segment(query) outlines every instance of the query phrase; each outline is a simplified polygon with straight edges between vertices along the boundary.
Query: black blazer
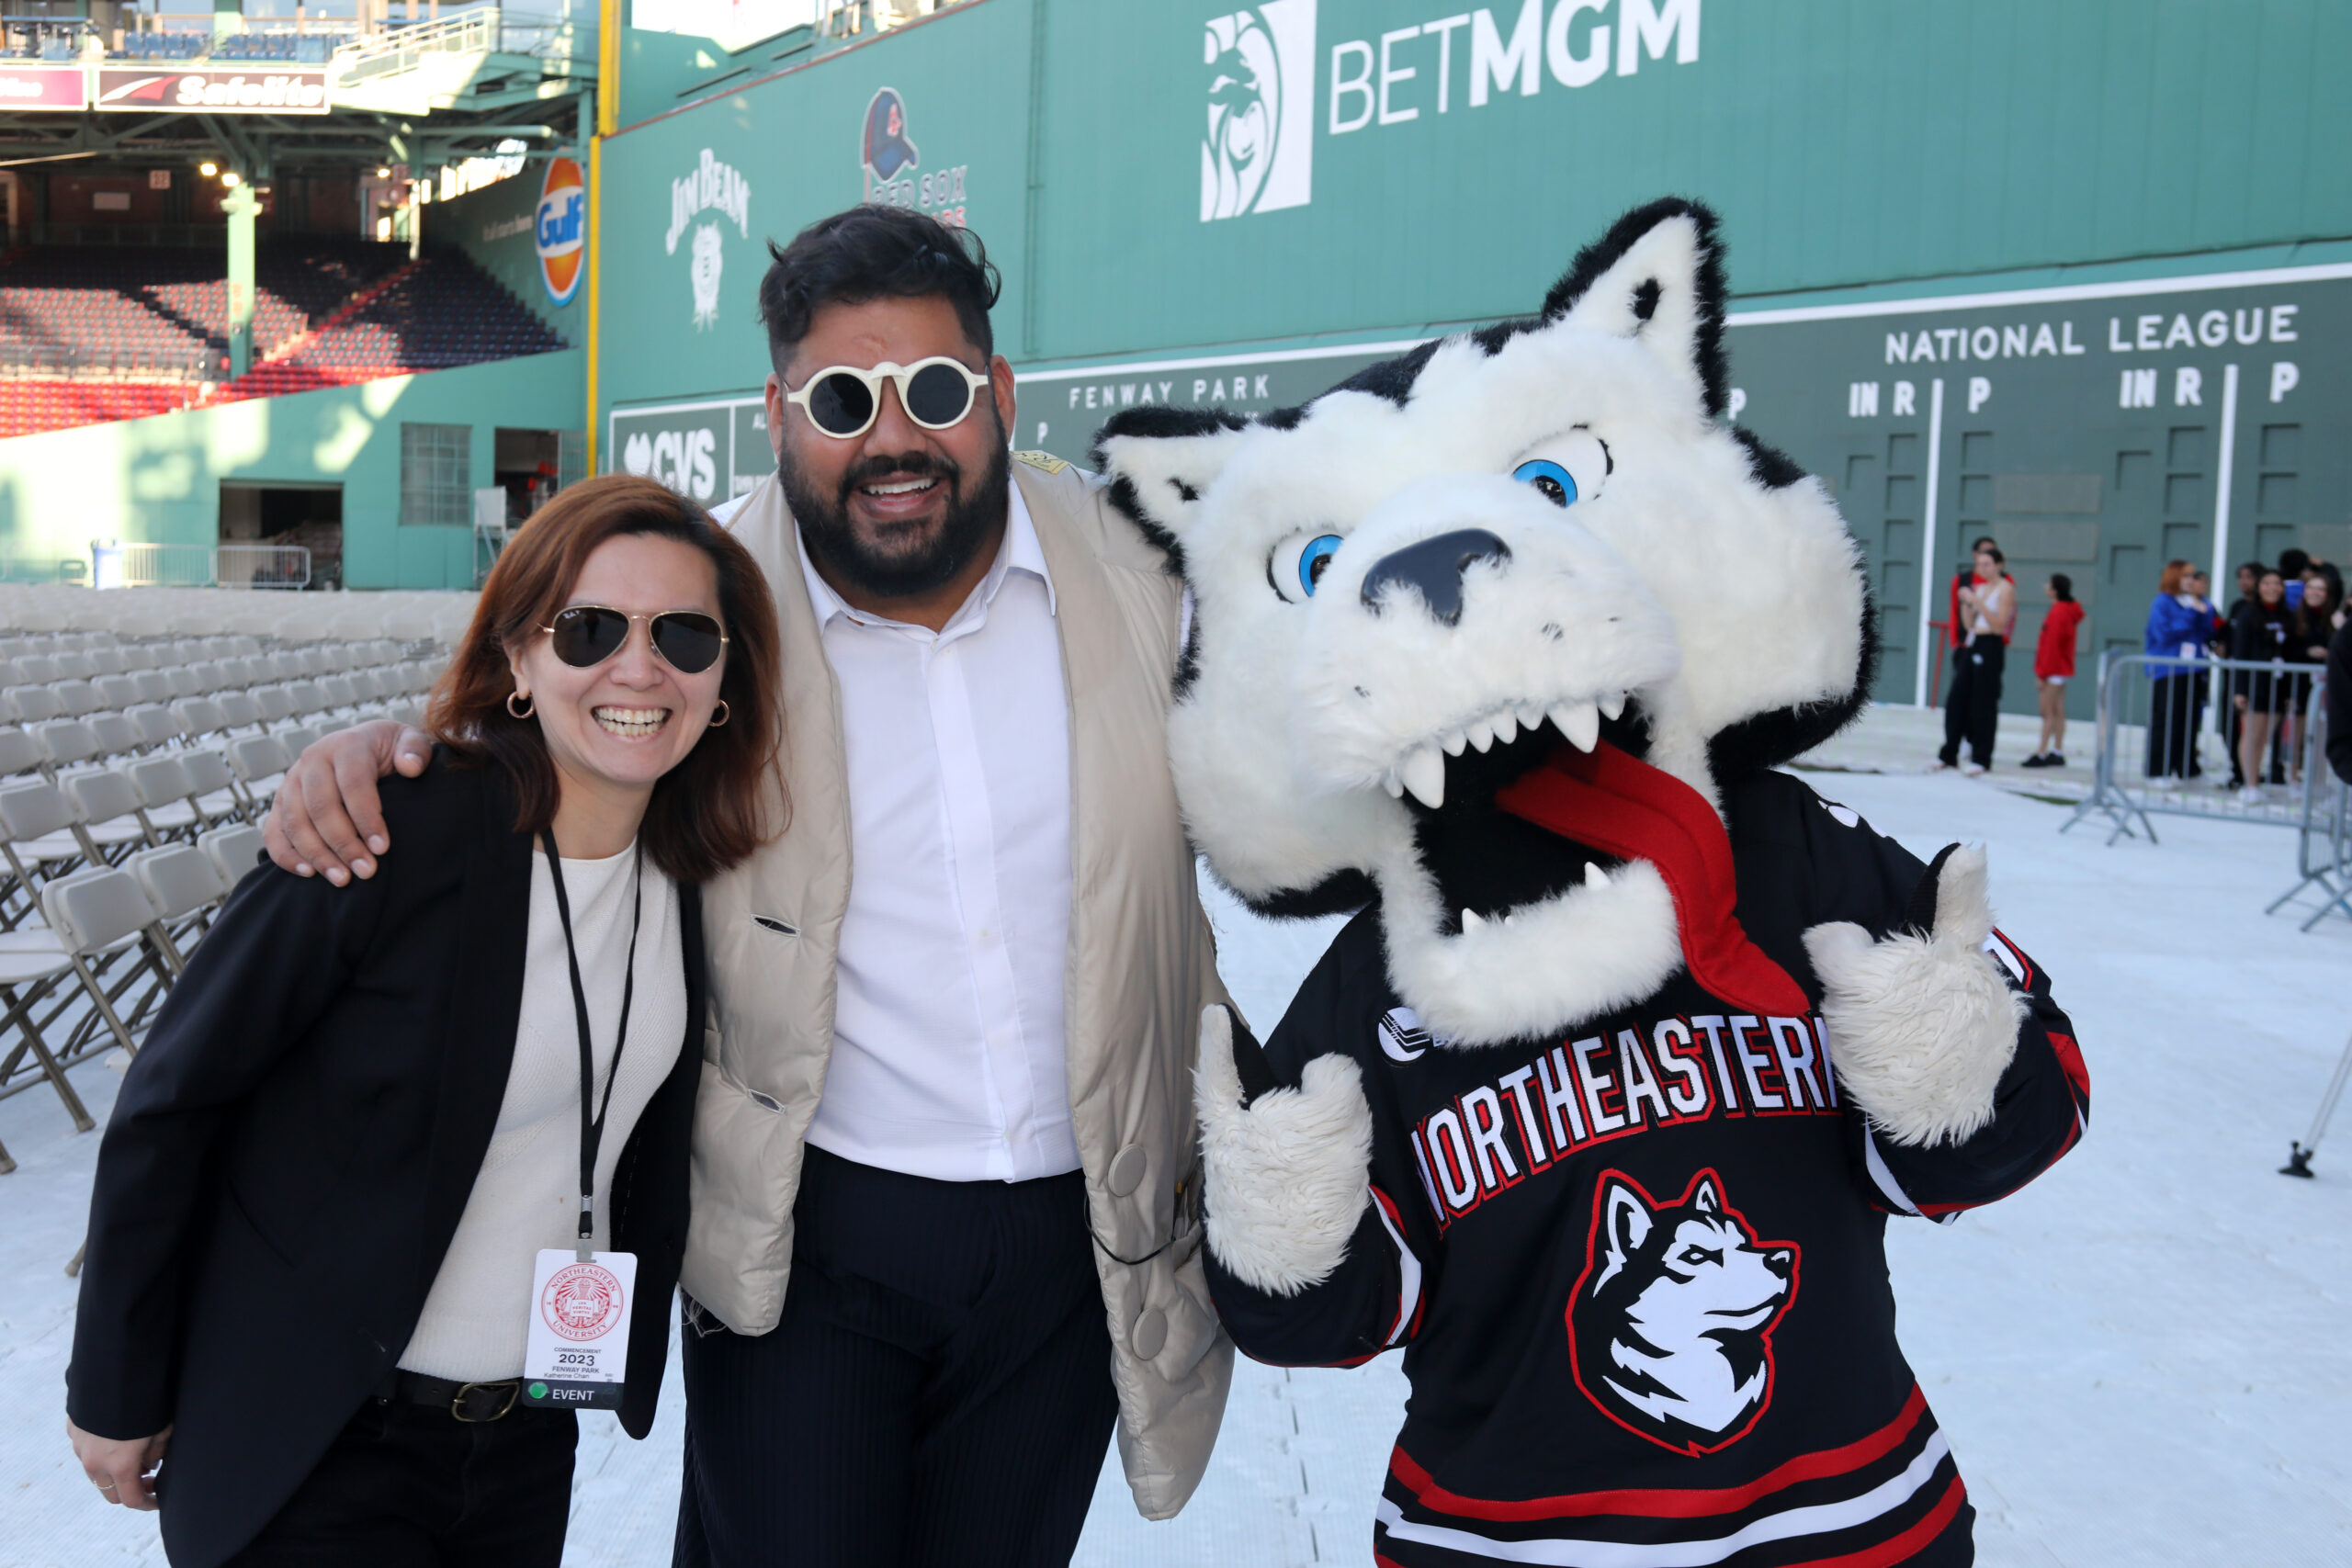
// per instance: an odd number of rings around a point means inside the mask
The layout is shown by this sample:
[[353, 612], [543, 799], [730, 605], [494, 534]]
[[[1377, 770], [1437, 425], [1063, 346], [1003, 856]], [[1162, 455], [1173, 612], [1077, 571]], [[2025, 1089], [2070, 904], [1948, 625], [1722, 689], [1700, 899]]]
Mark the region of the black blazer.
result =
[[[248, 1543], [292, 1494], [405, 1349], [492, 1138], [512, 1063], [524, 976], [534, 840], [514, 829], [515, 802], [499, 773], [453, 767], [438, 753], [423, 778], [384, 780], [382, 800], [394, 847], [374, 878], [339, 889], [263, 864], [242, 881], [196, 953], [126, 1077], [101, 1145], [68, 1383], [68, 1414], [85, 1430], [125, 1440], [175, 1427], [159, 1481], [164, 1543], [175, 1568], [212, 1568]], [[688, 1021], [674, 1065], [624, 1145], [609, 1198], [609, 1244], [639, 1258], [622, 1426], [641, 1438], [653, 1420], [688, 1213], [688, 1149], [706, 995], [697, 891], [679, 888]]]

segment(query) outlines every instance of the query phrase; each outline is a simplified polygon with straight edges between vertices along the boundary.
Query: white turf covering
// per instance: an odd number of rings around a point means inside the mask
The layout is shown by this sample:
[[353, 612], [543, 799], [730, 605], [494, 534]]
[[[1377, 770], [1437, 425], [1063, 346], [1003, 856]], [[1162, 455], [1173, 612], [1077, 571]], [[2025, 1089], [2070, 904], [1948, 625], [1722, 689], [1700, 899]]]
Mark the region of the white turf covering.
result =
[[[2233, 1562], [2316, 1565], [2352, 1562], [2351, 1338], [2343, 1330], [2352, 1283], [2352, 1114], [2320, 1152], [2316, 1182], [2273, 1174], [2311, 1113], [2352, 1021], [2352, 921], [2328, 920], [2307, 937], [2261, 908], [2290, 878], [2291, 839], [2220, 821], [2166, 821], [2163, 848], [2056, 834], [2064, 808], [1952, 777], [1812, 774], [1811, 782], [1926, 856], [1951, 838], [1986, 842], [2002, 927], [2048, 966], [2078, 1026], [2095, 1085], [2089, 1139], [2040, 1183], [1949, 1228], [1897, 1223], [1890, 1245], [1906, 1348], [1951, 1439], [1979, 1513], [1979, 1562], [1996, 1568]], [[1242, 1363], [1209, 1478], [1178, 1520], [1144, 1525], [1109, 1464], [1077, 1561], [1084, 1568], [1267, 1568], [1367, 1560], [1372, 1507], [1404, 1390], [1394, 1355], [1356, 1371], [1286, 1371]], [[0, 1568], [162, 1563], [151, 1517], [101, 1506], [69, 1458], [61, 1413], [74, 1288], [62, 1269], [78, 1242], [98, 1138], [74, 1134], [54, 1095], [40, 1088], [0, 1103], [0, 1135], [22, 1165], [0, 1188]], [[655, 1568], [669, 1562], [682, 1418], [674, 1371], [654, 1437], [634, 1444], [605, 1415], [585, 1417], [568, 1562]], [[1329, 925], [1271, 927], [1216, 899], [1224, 971], [1247, 1015], [1265, 1029], [1328, 939]], [[102, 1121], [118, 1079], [95, 1060], [73, 1076]]]

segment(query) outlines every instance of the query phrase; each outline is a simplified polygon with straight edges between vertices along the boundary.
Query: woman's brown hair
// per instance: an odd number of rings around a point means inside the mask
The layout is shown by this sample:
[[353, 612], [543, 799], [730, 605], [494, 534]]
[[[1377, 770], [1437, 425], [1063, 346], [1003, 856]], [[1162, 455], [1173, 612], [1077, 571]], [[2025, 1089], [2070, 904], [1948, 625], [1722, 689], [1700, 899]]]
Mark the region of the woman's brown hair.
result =
[[2163, 569], [2157, 592], [2160, 595], [2168, 596], [2175, 595], [2182, 592], [2182, 583], [2192, 564], [2185, 559], [2174, 559], [2166, 562]]
[[484, 585], [474, 617], [431, 698], [426, 728], [463, 762], [496, 766], [510, 778], [518, 800], [517, 831], [541, 832], [552, 822], [560, 797], [557, 774], [537, 719], [514, 717], [505, 705], [514, 690], [507, 650], [526, 647], [564, 604], [587, 559], [605, 541], [625, 535], [676, 539], [705, 553], [716, 569], [720, 616], [728, 638], [720, 688], [728, 722], [707, 729], [684, 761], [656, 783], [641, 828], [645, 849], [661, 870], [682, 883], [699, 884], [742, 861], [784, 826], [788, 808], [777, 761], [783, 717], [775, 687], [780, 640], [774, 603], [758, 563], [699, 506], [650, 479], [607, 474], [566, 488], [527, 521], [503, 550]]

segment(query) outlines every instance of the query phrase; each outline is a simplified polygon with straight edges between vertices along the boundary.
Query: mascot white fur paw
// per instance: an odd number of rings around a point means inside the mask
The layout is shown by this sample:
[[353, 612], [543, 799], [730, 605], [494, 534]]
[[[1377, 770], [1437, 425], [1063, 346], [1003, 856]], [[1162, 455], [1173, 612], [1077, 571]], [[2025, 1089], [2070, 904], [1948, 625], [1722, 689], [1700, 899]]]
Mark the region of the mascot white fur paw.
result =
[[1833, 1063], [1844, 1090], [1895, 1144], [1913, 1146], [1961, 1142], [1991, 1122], [1996, 1089], [2014, 1055], [2027, 1005], [1985, 948], [1993, 938], [1984, 851], [1951, 846], [1938, 856], [1922, 888], [1933, 894], [1930, 919], [1875, 943], [1860, 926], [1846, 921], [1825, 924], [1805, 932], [1805, 947], [1823, 983]]
[[1826, 488], [1729, 419], [1721, 258], [1712, 213], [1673, 199], [1631, 213], [1577, 257], [1532, 316], [1438, 340], [1274, 414], [1135, 408], [1114, 414], [1096, 444], [1114, 502], [1163, 546], [1196, 605], [1168, 719], [1170, 759], [1190, 832], [1218, 877], [1265, 915], [1354, 912], [1258, 1053], [1220, 1010], [1205, 1021], [1197, 1083], [1209, 1289], [1241, 1350], [1276, 1363], [1353, 1365], [1400, 1345], [1413, 1390], [1376, 1516], [1374, 1552], [1398, 1568], [1456, 1568], [1464, 1562], [1964, 1562], [1973, 1517], [1947, 1445], [1897, 1346], [1883, 1234], [1890, 1215], [1946, 1219], [2028, 1182], [2080, 1135], [2088, 1077], [2042, 971], [1990, 926], [1981, 854], [1950, 854], [1936, 869], [1781, 767], [1851, 722], [1869, 697], [1876, 639], [1864, 563]]
[[[1368, 1201], [1366, 1185], [1373, 1141], [1372, 1119], [1355, 1062], [1332, 1055], [1307, 1063], [1297, 1088], [1277, 1087], [1266, 1073], [1259, 1048], [1227, 1007], [1211, 1006], [1203, 1012], [1195, 1091], [1206, 1185], [1218, 1198], [1206, 1221], [1207, 1241], [1236, 1278], [1273, 1295], [1291, 1296], [1327, 1279], [1340, 1263]], [[1246, 1088], [1237, 1059], [1237, 1045], [1256, 1081]]]

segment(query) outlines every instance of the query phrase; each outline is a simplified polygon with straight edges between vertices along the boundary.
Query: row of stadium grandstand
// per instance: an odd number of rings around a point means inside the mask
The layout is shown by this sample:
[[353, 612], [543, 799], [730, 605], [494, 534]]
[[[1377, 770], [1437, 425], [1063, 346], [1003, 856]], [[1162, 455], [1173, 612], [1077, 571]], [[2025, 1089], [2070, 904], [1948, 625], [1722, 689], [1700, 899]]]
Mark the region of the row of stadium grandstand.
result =
[[0, 257], [0, 437], [548, 352], [566, 346], [542, 319], [457, 249], [435, 249], [412, 261], [406, 244], [308, 236], [263, 246], [257, 256], [253, 368], [241, 378], [229, 378], [229, 291], [219, 251], [176, 247], [28, 246]]

